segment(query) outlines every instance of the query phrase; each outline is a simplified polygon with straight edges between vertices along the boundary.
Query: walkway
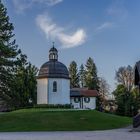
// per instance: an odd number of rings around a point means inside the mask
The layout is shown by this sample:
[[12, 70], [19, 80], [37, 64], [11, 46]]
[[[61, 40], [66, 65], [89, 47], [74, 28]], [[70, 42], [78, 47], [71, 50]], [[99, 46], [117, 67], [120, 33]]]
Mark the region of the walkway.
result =
[[32, 132], [1, 132], [0, 135], [0, 140], [140, 140], [140, 132], [129, 132], [130, 129], [126, 129], [128, 128], [124, 129], [118, 129], [102, 131], [88, 131], [66, 132]]

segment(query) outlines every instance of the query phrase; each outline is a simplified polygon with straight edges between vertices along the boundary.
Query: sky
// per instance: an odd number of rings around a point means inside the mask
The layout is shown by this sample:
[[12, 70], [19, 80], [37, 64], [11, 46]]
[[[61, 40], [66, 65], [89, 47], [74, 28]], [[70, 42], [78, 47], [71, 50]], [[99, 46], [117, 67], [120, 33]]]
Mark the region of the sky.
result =
[[59, 52], [59, 61], [63, 63], [68, 67], [71, 61], [76, 61], [79, 68], [81, 64], [85, 64], [89, 57], [93, 58], [96, 64], [98, 72], [98, 76], [106, 79], [110, 86], [111, 91], [115, 88], [116, 84], [115, 77], [115, 71], [117, 71], [119, 67], [128, 65], [135, 66], [136, 61], [140, 60], [140, 0], [2, 0], [7, 9], [10, 20], [13, 24], [15, 28], [14, 30], [16, 41], [23, 53], [27, 55], [30, 62], [39, 68], [44, 63], [48, 60], [48, 51], [52, 46], [52, 42], [55, 42], [55, 46]]

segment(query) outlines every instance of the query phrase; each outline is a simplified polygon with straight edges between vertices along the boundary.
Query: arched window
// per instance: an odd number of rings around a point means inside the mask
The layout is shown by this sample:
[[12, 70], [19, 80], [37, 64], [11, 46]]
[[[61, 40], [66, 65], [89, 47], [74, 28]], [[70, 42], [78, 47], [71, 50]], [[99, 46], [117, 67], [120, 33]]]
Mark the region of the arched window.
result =
[[55, 80], [53, 83], [53, 92], [57, 92], [57, 82]]

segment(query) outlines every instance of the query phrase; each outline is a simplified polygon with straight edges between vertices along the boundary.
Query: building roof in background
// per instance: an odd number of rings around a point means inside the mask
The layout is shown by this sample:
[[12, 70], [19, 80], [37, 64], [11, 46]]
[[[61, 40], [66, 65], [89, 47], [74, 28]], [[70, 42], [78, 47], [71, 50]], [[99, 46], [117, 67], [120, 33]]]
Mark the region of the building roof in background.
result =
[[98, 95], [98, 91], [96, 90], [89, 90], [86, 88], [74, 88], [70, 90], [70, 96], [73, 97], [97, 97]]

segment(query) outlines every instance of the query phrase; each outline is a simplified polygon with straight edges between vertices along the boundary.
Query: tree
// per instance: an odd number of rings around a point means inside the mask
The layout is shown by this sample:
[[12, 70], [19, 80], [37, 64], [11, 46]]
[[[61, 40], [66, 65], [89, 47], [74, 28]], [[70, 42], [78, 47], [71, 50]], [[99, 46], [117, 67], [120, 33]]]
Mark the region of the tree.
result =
[[121, 67], [117, 70], [119, 71], [116, 71], [116, 79], [118, 83], [124, 85], [126, 88], [128, 92], [130, 92], [133, 86], [134, 82], [134, 75], [133, 68], [129, 65], [126, 67]]
[[109, 92], [109, 85], [106, 80], [102, 77], [99, 79], [99, 93], [104, 97], [102, 98], [106, 98], [108, 96]]
[[140, 100], [139, 87], [137, 87], [133, 88], [133, 90], [131, 92], [133, 97], [133, 101], [131, 105], [132, 112], [132, 116], [136, 115], [137, 114], [139, 109], [140, 109]]
[[103, 105], [101, 106], [105, 108], [107, 100], [107, 98], [109, 94], [109, 85], [105, 79], [101, 77], [99, 80], [99, 99], [101, 105]]
[[13, 97], [14, 94], [12, 94], [12, 99], [14, 100], [11, 100], [13, 105], [15, 102], [15, 106], [18, 108], [19, 107], [23, 107], [33, 104], [37, 103], [36, 102], [36, 77], [35, 77], [37, 73], [37, 68], [29, 63], [28, 61], [27, 63], [27, 56], [22, 54], [21, 53], [19, 60], [19, 64], [16, 68], [15, 80], [12, 92], [18, 95]]
[[117, 108], [116, 113], [120, 115], [129, 116], [133, 116], [137, 114], [138, 112], [139, 107], [140, 109], [140, 96], [138, 92], [135, 88], [130, 92], [128, 92], [126, 87], [123, 85], [118, 85], [116, 89], [113, 93], [115, 97], [116, 102], [118, 107]]
[[86, 67], [85, 78], [85, 83], [86, 87], [88, 87], [90, 89], [99, 90], [99, 83], [97, 73], [97, 69], [95, 64], [92, 58], [89, 57], [86, 63]]
[[80, 87], [85, 87], [85, 71], [84, 66], [85, 65], [81, 64], [79, 72], [79, 77], [80, 83]]
[[137, 114], [137, 112], [140, 106], [140, 95], [138, 94], [138, 90], [135, 89], [133, 85], [134, 85], [134, 78], [133, 69], [132, 67], [128, 65], [127, 67], [120, 67], [116, 73], [116, 79], [118, 83], [117, 87], [113, 93], [115, 97], [116, 102], [118, 107], [117, 108], [117, 114], [128, 116], [132, 116], [136, 114]]
[[27, 106], [32, 103], [33, 105], [36, 101], [36, 75], [37, 71], [36, 67], [27, 62], [27, 56], [22, 54], [17, 45], [16, 46], [16, 41], [15, 41], [13, 32], [14, 28], [13, 24], [9, 22], [9, 18], [7, 15], [7, 11], [6, 9], [0, 0], [0, 97], [2, 101], [2, 103], [6, 105], [6, 107], [10, 109], [15, 108], [17, 108]]
[[126, 106], [125, 108], [126, 104], [126, 98], [128, 97], [126, 93], [127, 91], [126, 87], [124, 85], [120, 84], [121, 85], [118, 85], [116, 89], [115, 88], [115, 92], [114, 90], [112, 94], [114, 95], [116, 101], [117, 107], [116, 113], [120, 115], [125, 115]]
[[20, 53], [20, 49], [19, 51], [15, 42], [15, 39], [13, 39], [14, 35], [13, 32], [14, 28], [12, 23], [9, 22], [9, 16], [7, 15], [7, 11], [3, 4], [2, 4], [1, 0], [0, 1], [0, 97], [4, 99], [4, 100], [8, 100], [10, 99], [8, 95], [9, 94], [11, 94], [11, 85], [13, 82], [14, 78], [13, 73], [14, 75], [14, 68], [16, 65], [16, 59], [18, 55]]
[[138, 107], [137, 107], [139, 103], [138, 104], [138, 100], [136, 99], [140, 97], [135, 98], [134, 94], [135, 95], [137, 95], [136, 92], [133, 87], [134, 83], [134, 76], [133, 69], [132, 67], [128, 65], [127, 67], [120, 67], [116, 73], [116, 77], [115, 77], [118, 83], [117, 87], [113, 93], [115, 97], [118, 108], [117, 106], [117, 113], [121, 115], [130, 116], [134, 115], [137, 111], [135, 110], [138, 110]]
[[79, 87], [79, 75], [77, 65], [75, 61], [72, 61], [69, 66], [69, 73], [71, 80], [70, 79], [70, 84], [71, 88]]

